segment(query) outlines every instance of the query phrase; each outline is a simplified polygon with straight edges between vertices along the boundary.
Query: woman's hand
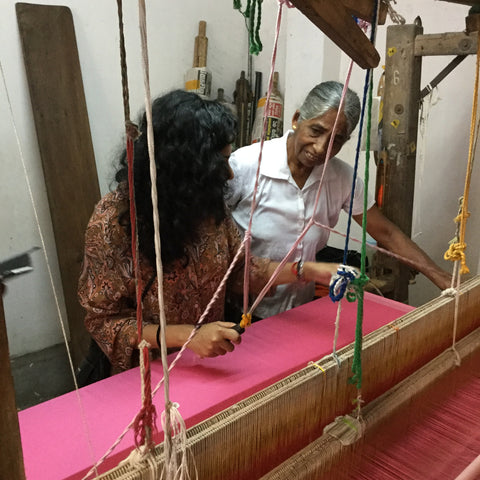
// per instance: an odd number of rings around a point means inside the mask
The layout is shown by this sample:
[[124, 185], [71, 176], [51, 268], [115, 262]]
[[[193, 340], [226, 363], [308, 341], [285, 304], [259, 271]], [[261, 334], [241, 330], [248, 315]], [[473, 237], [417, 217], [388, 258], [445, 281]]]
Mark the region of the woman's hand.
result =
[[187, 347], [197, 354], [200, 358], [207, 357], [214, 357], [225, 354], [234, 350], [235, 346], [241, 343], [241, 337], [239, 333], [232, 328], [236, 323], [228, 322], [217, 321], [217, 322], [208, 323], [201, 326]]

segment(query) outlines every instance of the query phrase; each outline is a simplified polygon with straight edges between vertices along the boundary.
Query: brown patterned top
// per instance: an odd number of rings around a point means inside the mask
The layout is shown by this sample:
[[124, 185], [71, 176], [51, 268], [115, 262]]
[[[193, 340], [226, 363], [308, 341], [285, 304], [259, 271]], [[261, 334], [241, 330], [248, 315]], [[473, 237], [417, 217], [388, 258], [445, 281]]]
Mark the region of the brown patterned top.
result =
[[[111, 360], [113, 373], [128, 369], [138, 364], [137, 335], [135, 304], [135, 280], [133, 272], [130, 237], [119, 221], [120, 216], [128, 210], [128, 191], [125, 184], [121, 184], [116, 190], [104, 196], [96, 206], [86, 231], [85, 240], [85, 251], [78, 292], [80, 303], [87, 311], [85, 322], [86, 328]], [[199, 242], [186, 248], [188, 263], [178, 260], [163, 270], [163, 288], [166, 320], [168, 324], [195, 324], [205, 309], [232, 261], [241, 242], [237, 228], [229, 215], [219, 226], [214, 221], [203, 223], [200, 228]], [[243, 261], [239, 261], [226, 286], [220, 293], [205, 321], [210, 322], [223, 320], [226, 290], [239, 294], [243, 293]], [[143, 324], [159, 324], [158, 285], [156, 279], [143, 300]], [[268, 279], [267, 271], [270, 260], [253, 258], [250, 273], [250, 291], [259, 292]], [[145, 259], [139, 258], [143, 286], [154, 276], [154, 270]]]

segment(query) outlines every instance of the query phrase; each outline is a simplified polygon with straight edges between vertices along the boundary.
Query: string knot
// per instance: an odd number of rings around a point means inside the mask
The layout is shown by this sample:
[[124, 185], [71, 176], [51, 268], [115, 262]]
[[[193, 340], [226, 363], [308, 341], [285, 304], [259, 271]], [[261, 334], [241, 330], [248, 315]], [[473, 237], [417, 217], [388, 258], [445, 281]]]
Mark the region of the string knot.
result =
[[466, 257], [465, 255], [466, 243], [458, 242], [454, 242], [450, 244], [450, 245], [447, 251], [445, 252], [444, 257], [445, 260], [456, 261], [460, 261], [461, 263], [460, 274], [465, 274], [469, 273], [469, 269], [466, 263]]
[[240, 322], [240, 327], [245, 329], [251, 325], [252, 314], [250, 313], [245, 313], [247, 314], [242, 314], [242, 318]]
[[442, 296], [455, 297], [457, 293], [457, 291], [455, 288], [451, 288], [451, 287], [442, 291], [441, 294]]
[[134, 141], [141, 135], [141, 133], [138, 128], [138, 126], [129, 120], [125, 121], [125, 125], [127, 137]]
[[345, 296], [349, 302], [354, 302], [357, 298], [358, 289], [362, 288], [368, 282], [368, 278], [363, 274], [361, 274], [353, 267], [341, 264], [338, 268], [336, 274], [332, 276], [329, 288], [329, 296], [333, 302], [340, 301]]

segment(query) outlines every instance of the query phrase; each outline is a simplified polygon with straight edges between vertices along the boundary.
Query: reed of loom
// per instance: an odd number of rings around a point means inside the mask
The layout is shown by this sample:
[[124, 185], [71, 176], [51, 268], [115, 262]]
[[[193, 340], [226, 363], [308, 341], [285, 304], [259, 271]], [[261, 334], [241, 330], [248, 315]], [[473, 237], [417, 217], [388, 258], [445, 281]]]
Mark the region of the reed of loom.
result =
[[[351, 401], [356, 398], [356, 389], [347, 381], [351, 376], [353, 344], [337, 352], [342, 362], [339, 368], [330, 355], [318, 361], [319, 368], [308, 366], [277, 383], [189, 429], [188, 438], [192, 473], [194, 459], [199, 479], [233, 479], [244, 480], [264, 477], [273, 479], [291, 478], [290, 464], [305, 471], [301, 456], [309, 454], [304, 451], [295, 456], [299, 452], [310, 445], [316, 455], [307, 456], [314, 473], [303, 477], [297, 472], [293, 478], [318, 478], [319, 473], [332, 462], [321, 438], [324, 427], [332, 423], [337, 416], [350, 414], [354, 408]], [[367, 418], [371, 403], [451, 347], [456, 298], [441, 296], [364, 337], [362, 397], [365, 401], [364, 411]], [[480, 276], [476, 276], [459, 287], [457, 342], [480, 327]], [[140, 470], [135, 473], [122, 465], [98, 478], [105, 479], [142, 479]], [[158, 461], [162, 462], [162, 444], [155, 449]], [[339, 453], [336, 445], [330, 455], [334, 457]], [[472, 345], [478, 348], [478, 331]], [[276, 466], [286, 473], [275, 471]], [[458, 349], [474, 347], [464, 347], [459, 344]]]

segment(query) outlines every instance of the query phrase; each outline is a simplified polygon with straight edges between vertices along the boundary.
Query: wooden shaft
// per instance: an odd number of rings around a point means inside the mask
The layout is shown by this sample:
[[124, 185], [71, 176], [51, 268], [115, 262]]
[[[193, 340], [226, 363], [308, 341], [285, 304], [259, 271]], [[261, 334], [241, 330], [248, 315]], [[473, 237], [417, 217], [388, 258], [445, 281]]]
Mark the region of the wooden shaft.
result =
[[206, 21], [199, 21], [199, 29], [198, 36], [195, 37], [194, 50], [194, 56], [193, 67], [206, 67], [207, 61], [208, 38], [206, 36]]

